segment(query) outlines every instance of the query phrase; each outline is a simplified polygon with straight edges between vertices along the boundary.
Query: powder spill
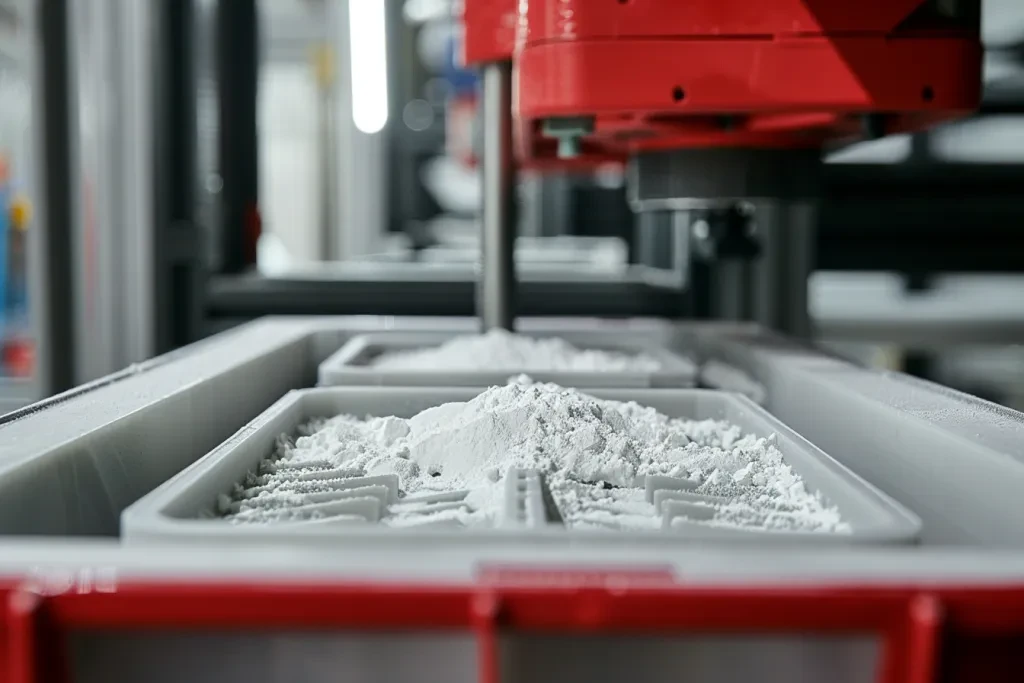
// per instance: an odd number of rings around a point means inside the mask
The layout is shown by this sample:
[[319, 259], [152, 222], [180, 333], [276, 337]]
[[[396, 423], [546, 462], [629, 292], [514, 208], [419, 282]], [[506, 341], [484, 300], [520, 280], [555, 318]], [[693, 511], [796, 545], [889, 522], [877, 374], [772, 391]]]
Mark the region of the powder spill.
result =
[[[449, 403], [423, 411], [412, 418], [339, 416], [306, 424], [297, 439], [281, 436], [276, 453], [220, 504], [220, 512], [236, 523], [312, 519], [354, 510], [368, 498], [386, 499], [386, 481], [400, 481], [397, 502], [387, 505], [381, 521], [388, 525], [498, 526], [503, 523], [507, 473], [514, 468], [539, 471], [565, 525], [578, 528], [660, 529], [663, 519], [643, 490], [648, 476], [668, 476], [684, 482], [693, 502], [681, 506], [697, 513], [689, 521], [710, 526], [843, 533], [851, 531], [836, 510], [811, 491], [785, 461], [772, 436], [761, 439], [726, 421], [676, 419], [637, 404], [598, 399], [554, 384], [518, 383], [491, 388], [466, 403]], [[346, 485], [345, 477], [363, 477]], [[344, 501], [335, 501], [343, 488]]]
[[623, 353], [592, 349], [580, 349], [559, 338], [534, 338], [516, 334], [503, 330], [493, 330], [484, 334], [455, 337], [437, 347], [403, 351], [387, 352], [373, 359], [370, 364], [375, 368], [391, 370], [453, 369], [476, 370], [575, 371], [606, 372], [624, 371], [655, 372], [664, 368], [658, 359], [646, 354], [630, 355]]

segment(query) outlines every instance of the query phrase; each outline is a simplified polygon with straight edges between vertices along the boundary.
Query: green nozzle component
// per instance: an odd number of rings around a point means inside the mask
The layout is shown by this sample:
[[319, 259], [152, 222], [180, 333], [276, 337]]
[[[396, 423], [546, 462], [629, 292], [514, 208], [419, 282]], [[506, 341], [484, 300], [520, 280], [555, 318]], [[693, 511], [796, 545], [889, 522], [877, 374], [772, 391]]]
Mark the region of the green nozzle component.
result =
[[558, 139], [558, 146], [557, 153], [559, 158], [565, 159], [574, 158], [580, 154], [580, 150], [579, 139], [574, 136], [560, 136]]
[[580, 144], [580, 138], [593, 132], [594, 126], [592, 118], [580, 118], [559, 118], [549, 119], [544, 122], [542, 131], [544, 135], [558, 140], [557, 154], [559, 158], [575, 158], [581, 153]]

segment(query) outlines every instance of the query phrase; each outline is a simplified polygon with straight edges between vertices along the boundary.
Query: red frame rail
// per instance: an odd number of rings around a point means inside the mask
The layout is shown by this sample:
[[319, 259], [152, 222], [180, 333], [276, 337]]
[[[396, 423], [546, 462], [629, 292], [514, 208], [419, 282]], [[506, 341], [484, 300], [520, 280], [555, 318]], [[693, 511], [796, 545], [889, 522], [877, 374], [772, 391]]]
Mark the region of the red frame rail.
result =
[[489, 683], [499, 682], [498, 634], [509, 631], [605, 634], [655, 633], [698, 634], [880, 634], [884, 643], [877, 680], [886, 683], [929, 683], [935, 681], [1021, 681], [1024, 648], [1024, 584], [993, 587], [915, 586], [747, 587], [630, 586], [626, 584], [504, 585], [488, 583], [451, 587], [417, 585], [142, 582], [128, 582], [108, 591], [74, 589], [51, 595], [40, 594], [27, 584], [10, 585], [0, 593], [6, 608], [0, 637], [0, 668], [9, 683], [37, 683], [72, 680], [63, 657], [63, 640], [70, 631], [97, 629], [361, 630], [473, 631], [479, 647], [479, 681]]

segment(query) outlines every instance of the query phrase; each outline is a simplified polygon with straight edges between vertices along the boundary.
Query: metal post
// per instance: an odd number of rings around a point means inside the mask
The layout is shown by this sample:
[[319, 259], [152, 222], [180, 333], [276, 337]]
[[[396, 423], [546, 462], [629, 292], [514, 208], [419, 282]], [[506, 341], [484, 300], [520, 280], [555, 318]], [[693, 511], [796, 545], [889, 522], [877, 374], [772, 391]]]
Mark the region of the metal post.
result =
[[754, 320], [768, 328], [777, 329], [781, 326], [783, 302], [781, 291], [782, 286], [781, 275], [786, 269], [786, 249], [783, 211], [779, 202], [766, 201], [757, 203], [755, 211], [755, 222], [757, 235], [761, 246], [761, 254], [754, 266], [754, 278], [757, 284], [754, 303]]
[[690, 212], [685, 210], [675, 211], [648, 211], [640, 213], [637, 218], [636, 234], [637, 246], [637, 262], [642, 270], [644, 280], [647, 285], [681, 291], [685, 290], [689, 284], [690, 270], [690, 249], [691, 219]]
[[163, 0], [153, 6], [157, 31], [153, 42], [154, 80], [152, 115], [154, 177], [152, 254], [153, 258], [155, 315], [154, 351], [163, 353], [195, 341], [200, 335], [204, 299], [200, 266], [203, 238], [196, 221], [199, 206], [196, 177], [199, 169], [198, 154], [197, 82], [196, 77], [197, 40], [196, 3], [192, 0]]
[[713, 303], [716, 319], [732, 321], [744, 321], [750, 319], [751, 299], [750, 275], [751, 265], [744, 260], [729, 258], [715, 263], [713, 267], [714, 278], [713, 293], [714, 299]]
[[754, 269], [756, 285], [754, 320], [766, 326], [798, 338], [810, 338], [812, 333], [807, 294], [808, 280], [814, 268], [816, 220], [817, 212], [813, 202], [778, 201], [758, 203], [756, 214], [757, 232], [762, 245], [762, 254]]
[[571, 204], [575, 188], [571, 178], [565, 173], [552, 173], [539, 176], [540, 191], [539, 196], [539, 222], [535, 228], [534, 235], [547, 237], [573, 233], [574, 210]]
[[338, 239], [334, 229], [337, 212], [336, 201], [338, 182], [335, 165], [337, 138], [336, 122], [337, 114], [334, 71], [335, 57], [330, 45], [325, 43], [317, 48], [314, 67], [317, 79], [318, 93], [318, 131], [320, 176], [320, 214], [319, 218], [320, 242], [320, 260], [329, 260], [338, 250]]
[[122, 331], [118, 354], [105, 374], [154, 356], [155, 350], [155, 328], [153, 235], [155, 179], [153, 125], [153, 82], [154, 66], [152, 48], [157, 29], [153, 18], [158, 15], [155, 3], [126, 3], [110, 0], [109, 5], [119, 21], [118, 53], [124, 56], [124, 63], [115, 66], [118, 74], [117, 99], [118, 118], [121, 138], [117, 145], [121, 158], [119, 171], [121, 175], [120, 191], [124, 193], [119, 204], [121, 219], [117, 238], [121, 243], [119, 251], [124, 263], [119, 265], [124, 277], [119, 286], [123, 289], [119, 299], [116, 329]]
[[68, 0], [41, 0], [37, 6], [36, 24], [38, 32], [35, 84], [41, 85], [37, 102], [42, 118], [39, 143], [42, 151], [40, 219], [31, 231], [32, 241], [28, 247], [38, 255], [33, 257], [33, 291], [42, 295], [31, 305], [38, 310], [41, 353], [39, 371], [44, 395], [60, 393], [74, 386], [76, 382], [75, 278], [74, 250], [78, 234], [78, 218], [77, 140], [72, 124], [77, 115], [71, 55]]
[[484, 330], [496, 328], [512, 329], [514, 325], [515, 278], [514, 261], [515, 224], [513, 199], [514, 187], [514, 173], [512, 155], [511, 93], [512, 89], [511, 64], [507, 62], [487, 64], [483, 70], [483, 122], [481, 242], [482, 257], [477, 306]]
[[255, 0], [220, 0], [217, 9], [217, 81], [220, 109], [220, 171], [223, 183], [222, 198], [221, 273], [240, 273], [255, 265], [258, 233], [258, 158], [257, 101], [259, 60], [258, 35], [258, 12]]
[[810, 339], [813, 335], [813, 326], [810, 314], [808, 292], [809, 280], [815, 268], [815, 259], [816, 247], [815, 240], [817, 213], [816, 206], [810, 202], [795, 202], [790, 204], [786, 213], [787, 218], [789, 263], [784, 273], [785, 280], [786, 314], [783, 331], [794, 337], [802, 339]]

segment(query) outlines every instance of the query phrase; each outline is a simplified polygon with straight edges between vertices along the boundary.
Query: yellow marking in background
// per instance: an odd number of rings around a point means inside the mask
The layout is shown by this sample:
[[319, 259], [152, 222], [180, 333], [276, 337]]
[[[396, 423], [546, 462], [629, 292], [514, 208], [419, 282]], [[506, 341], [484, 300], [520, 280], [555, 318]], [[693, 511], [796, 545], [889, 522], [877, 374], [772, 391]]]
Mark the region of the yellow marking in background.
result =
[[23, 231], [27, 229], [29, 221], [31, 220], [31, 205], [27, 198], [18, 196], [11, 201], [9, 212], [10, 212], [10, 221], [13, 228], [19, 231]]
[[327, 88], [333, 84], [335, 73], [334, 55], [333, 50], [329, 44], [322, 44], [315, 47], [312, 52], [312, 60], [317, 82], [321, 88]]

